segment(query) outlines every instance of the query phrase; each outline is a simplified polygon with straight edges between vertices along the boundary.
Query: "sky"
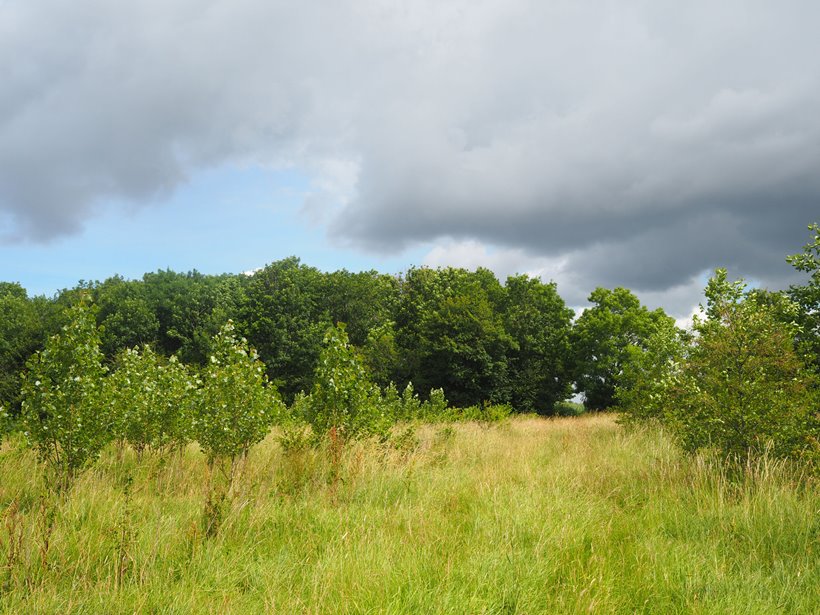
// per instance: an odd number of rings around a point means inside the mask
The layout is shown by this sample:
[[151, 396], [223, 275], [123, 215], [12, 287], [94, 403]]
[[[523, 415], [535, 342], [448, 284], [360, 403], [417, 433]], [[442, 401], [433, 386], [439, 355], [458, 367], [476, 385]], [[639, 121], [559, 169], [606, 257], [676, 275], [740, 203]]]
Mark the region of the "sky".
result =
[[809, 240], [807, 225], [820, 217], [820, 2], [744, 0], [674, 2], [663, 0], [304, 0], [146, 0], [124, 3], [96, 0], [0, 0], [0, 281], [18, 281], [37, 295], [116, 274], [134, 279], [159, 268], [210, 273], [249, 271], [292, 254], [321, 269], [403, 271], [412, 265], [490, 267], [502, 278], [519, 271], [554, 281], [569, 305], [580, 306], [594, 287], [627, 286], [651, 307], [661, 306], [678, 319], [691, 314], [710, 271], [719, 266], [772, 290], [800, 280], [783, 259]]

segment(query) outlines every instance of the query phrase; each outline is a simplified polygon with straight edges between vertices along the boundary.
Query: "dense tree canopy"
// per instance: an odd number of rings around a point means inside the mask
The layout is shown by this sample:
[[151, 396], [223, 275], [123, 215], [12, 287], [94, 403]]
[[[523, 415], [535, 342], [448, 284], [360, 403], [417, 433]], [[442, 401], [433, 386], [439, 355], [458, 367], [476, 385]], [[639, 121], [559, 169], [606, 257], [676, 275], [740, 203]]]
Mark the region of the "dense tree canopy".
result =
[[576, 326], [555, 285], [523, 275], [509, 277], [503, 285], [489, 269], [412, 268], [397, 277], [372, 271], [355, 273], [343, 270], [325, 273], [292, 257], [272, 263], [250, 275], [210, 275], [159, 270], [132, 281], [115, 276], [102, 282], [81, 282], [49, 299], [42, 297], [29, 298], [19, 284], [0, 285], [0, 399], [12, 415], [19, 406], [19, 375], [27, 358], [64, 324], [60, 315], [84, 296], [93, 299], [101, 338], [101, 348], [109, 365], [123, 349], [148, 346], [164, 357], [176, 356], [182, 363], [204, 367], [216, 333], [230, 319], [258, 352], [270, 379], [289, 402], [297, 392], [311, 390], [325, 332], [332, 326], [343, 322], [351, 345], [357, 349], [373, 383], [386, 388], [392, 381], [401, 391], [411, 382], [420, 393], [442, 388], [453, 403], [466, 407], [487, 402], [512, 403], [517, 410], [552, 414], [555, 404], [571, 396], [573, 380], [590, 405], [601, 407], [611, 405], [612, 377], [618, 371], [625, 345], [647, 336], [662, 313], [645, 311], [629, 291], [597, 289], [590, 299], [597, 304], [580, 317]]
[[10, 415], [15, 415], [19, 409], [20, 401], [20, 375], [28, 358], [36, 351], [42, 348], [48, 335], [56, 331], [57, 325], [56, 308], [43, 297], [28, 298], [26, 291], [19, 284], [0, 282], [0, 406], [5, 406]]
[[324, 334], [330, 324], [330, 317], [323, 301], [325, 296], [323, 278], [319, 270], [301, 264], [297, 258], [289, 258], [269, 265], [248, 279], [237, 322], [238, 327], [247, 337], [251, 346], [255, 347], [267, 368], [268, 376], [288, 400], [297, 392], [310, 389], [313, 371], [317, 362]]
[[675, 323], [660, 309], [650, 311], [642, 305], [636, 296], [627, 289], [619, 287], [612, 290], [599, 287], [590, 294], [589, 301], [594, 305], [583, 312], [576, 322], [572, 336], [576, 389], [583, 394], [585, 406], [589, 409], [607, 409], [615, 406], [615, 389], [624, 364], [627, 359], [630, 346], [644, 346], [651, 335], [660, 327]]
[[326, 273], [288, 257], [245, 276], [157, 271], [134, 281], [115, 276], [101, 282], [83, 282], [50, 298], [29, 296], [19, 284], [0, 282], [0, 437], [21, 429], [64, 486], [114, 437], [138, 450], [181, 446], [193, 437], [214, 462], [229, 467], [269, 431], [288, 403], [294, 447], [302, 438], [305, 419], [317, 435], [330, 432], [337, 440], [377, 434], [386, 439], [395, 420], [414, 421], [423, 416], [502, 417], [512, 410], [553, 415], [575, 390], [589, 410], [619, 409], [629, 421], [656, 420], [668, 426], [688, 450], [713, 449], [739, 460], [767, 451], [820, 466], [820, 226], [815, 224], [813, 241], [787, 260], [809, 279], [781, 293], [729, 281], [725, 270], [717, 270], [705, 289], [706, 305], [690, 330], [684, 332], [660, 309], [649, 311], [628, 288], [597, 288], [589, 295], [590, 306], [575, 318], [553, 284], [525, 275], [509, 276], [503, 284], [487, 269], [413, 267], [400, 276], [342, 270]]
[[505, 327], [515, 346], [508, 352], [508, 363], [510, 378], [511, 401], [514, 407], [521, 411], [535, 411], [541, 413], [550, 413], [556, 402], [566, 399], [571, 395], [572, 377], [570, 370], [570, 336], [573, 311], [567, 308], [554, 283], [545, 284], [536, 278], [521, 275], [509, 277], [506, 282], [506, 293], [503, 310]]
[[514, 341], [504, 328], [500, 302], [503, 295], [503, 288], [491, 272], [480, 269], [475, 272], [452, 268], [438, 269], [412, 268], [401, 281], [396, 338], [401, 364], [399, 373], [407, 380], [412, 380], [418, 390], [425, 391], [435, 388], [443, 388], [451, 401], [458, 405], [472, 405], [487, 400], [508, 402], [510, 395], [507, 353], [514, 347]]

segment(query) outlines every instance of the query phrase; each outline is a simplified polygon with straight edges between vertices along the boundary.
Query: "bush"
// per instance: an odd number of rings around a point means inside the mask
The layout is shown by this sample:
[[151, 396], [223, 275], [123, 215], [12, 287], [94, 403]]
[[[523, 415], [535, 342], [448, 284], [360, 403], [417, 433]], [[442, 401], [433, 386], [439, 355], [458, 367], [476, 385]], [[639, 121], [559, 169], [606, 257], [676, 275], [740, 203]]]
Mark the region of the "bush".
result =
[[481, 405], [475, 405], [464, 408], [450, 408], [446, 414], [449, 419], [453, 421], [476, 421], [488, 424], [502, 421], [507, 418], [512, 414], [512, 407], [507, 404], [493, 404], [485, 403]]
[[408, 382], [402, 394], [400, 401], [398, 420], [406, 421], [420, 419], [422, 404], [418, 396], [414, 391], [413, 382]]
[[227, 461], [232, 472], [233, 461], [239, 456], [246, 453], [251, 446], [263, 438], [284, 408], [275, 387], [267, 385], [264, 366], [255, 351], [249, 348], [245, 339], [235, 337], [233, 324], [229, 321], [213, 339], [213, 353], [204, 374], [202, 386], [197, 395], [193, 433], [212, 465], [215, 460]]
[[[284, 452], [298, 451], [305, 450], [310, 444], [313, 436], [310, 426], [297, 414], [295, 414], [281, 422], [281, 432], [277, 438]], [[298, 393], [294, 405], [304, 399], [304, 395]]]
[[103, 402], [103, 377], [107, 371], [102, 362], [99, 332], [96, 326], [94, 311], [81, 302], [66, 311], [68, 322], [59, 333], [50, 338], [42, 351], [35, 353], [27, 363], [27, 369], [22, 378], [22, 423], [24, 431], [37, 450], [40, 459], [48, 465], [59, 489], [69, 487], [75, 474], [96, 458], [103, 447], [111, 438], [111, 417], [107, 407]]
[[794, 349], [797, 328], [783, 320], [784, 302], [762, 302], [746, 291], [744, 282], [727, 282], [725, 270], [718, 270], [706, 288], [707, 304], [703, 316], [695, 319], [693, 340], [657, 337], [645, 351], [633, 353], [630, 365], [625, 369], [627, 386], [619, 392], [629, 418], [636, 420], [656, 419], [668, 426], [687, 450], [714, 449], [726, 458], [742, 463], [749, 457], [766, 452], [775, 456], [810, 460], [814, 463], [820, 460], [817, 379]]
[[563, 401], [561, 402], [557, 402], [553, 407], [553, 414], [562, 417], [570, 417], [579, 416], [585, 413], [585, 409], [583, 404], [569, 401]]
[[421, 413], [427, 420], [439, 420], [447, 414], [448, 403], [445, 397], [443, 389], [439, 388], [435, 388], [430, 391], [429, 399], [422, 404]]
[[185, 366], [172, 356], [168, 361], [154, 353], [148, 346], [140, 352], [137, 348], [127, 349], [120, 355], [118, 368], [107, 380], [108, 397], [115, 417], [117, 437], [129, 443], [139, 452], [148, 446], [156, 449], [183, 445], [190, 439], [194, 383]]
[[347, 336], [344, 325], [340, 323], [328, 331], [324, 339], [324, 345], [316, 371], [314, 387], [304, 406], [306, 420], [312, 426], [314, 433], [320, 436], [328, 434], [343, 441], [376, 435], [385, 439], [394, 417], [385, 411], [378, 388], [370, 382]]

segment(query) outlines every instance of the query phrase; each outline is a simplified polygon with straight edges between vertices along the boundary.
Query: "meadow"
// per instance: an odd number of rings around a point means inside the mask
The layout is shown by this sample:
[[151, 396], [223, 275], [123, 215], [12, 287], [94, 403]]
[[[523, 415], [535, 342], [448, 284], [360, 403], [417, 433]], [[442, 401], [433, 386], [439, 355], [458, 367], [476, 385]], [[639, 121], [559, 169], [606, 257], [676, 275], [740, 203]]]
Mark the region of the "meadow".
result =
[[16, 613], [814, 613], [820, 610], [820, 505], [816, 479], [800, 475], [788, 462], [759, 459], [733, 472], [703, 455], [687, 456], [660, 429], [624, 429], [610, 414], [548, 419], [522, 415], [494, 424], [474, 423], [423, 425], [386, 445], [367, 439], [346, 444], [338, 464], [326, 448], [281, 448], [277, 429], [250, 450], [237, 478], [218, 533], [207, 535], [202, 522], [209, 480], [205, 458], [195, 445], [166, 455], [107, 446], [99, 460], [65, 493], [46, 490], [35, 453], [13, 437], [0, 451], [0, 613]]

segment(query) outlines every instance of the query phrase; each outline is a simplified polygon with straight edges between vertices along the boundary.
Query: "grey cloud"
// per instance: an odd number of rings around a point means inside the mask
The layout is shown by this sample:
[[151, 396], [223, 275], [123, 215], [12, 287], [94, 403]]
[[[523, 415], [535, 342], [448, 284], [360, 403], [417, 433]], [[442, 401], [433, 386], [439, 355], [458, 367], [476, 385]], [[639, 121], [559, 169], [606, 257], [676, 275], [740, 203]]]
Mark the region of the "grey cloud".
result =
[[318, 187], [305, 204], [308, 218], [326, 223], [332, 240], [385, 253], [442, 238], [474, 240], [538, 258], [563, 259], [562, 275], [576, 288], [623, 284], [648, 293], [680, 294], [705, 270], [722, 265], [775, 286], [788, 283], [792, 275], [782, 258], [805, 241], [805, 228], [820, 212], [820, 48], [813, 26], [820, 20], [820, 5], [809, 0], [774, 3], [624, 1], [607, 7], [592, 1], [495, 0], [398, 3], [385, 0], [288, 3], [253, 0], [148, 0], [127, 5], [96, 0], [0, 3], [0, 208], [4, 240], [46, 240], [75, 231], [101, 207], [124, 201], [138, 205], [163, 198], [201, 168], [237, 162], [299, 166], [312, 172]]

